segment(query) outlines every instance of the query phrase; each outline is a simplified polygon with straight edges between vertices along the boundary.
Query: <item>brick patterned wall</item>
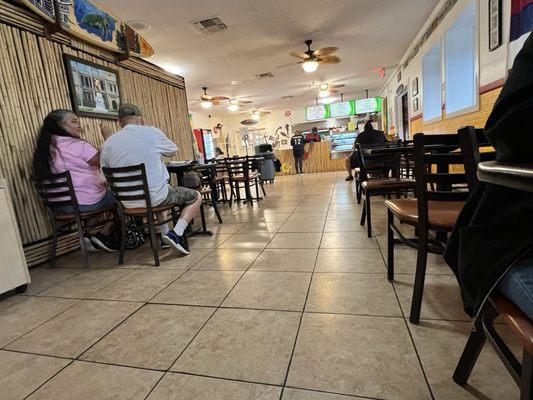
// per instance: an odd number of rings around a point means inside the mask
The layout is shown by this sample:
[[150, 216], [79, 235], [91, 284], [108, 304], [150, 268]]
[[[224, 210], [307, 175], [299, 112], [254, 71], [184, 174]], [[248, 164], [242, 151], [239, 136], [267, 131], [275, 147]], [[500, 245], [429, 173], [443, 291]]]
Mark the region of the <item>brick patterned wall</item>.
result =
[[483, 128], [493, 108], [495, 102], [501, 90], [501, 87], [482, 94], [480, 94], [480, 109], [475, 112], [447, 119], [445, 117], [440, 121], [428, 124], [423, 124], [423, 119], [421, 118], [415, 119], [411, 121], [411, 129], [412, 134], [420, 132], [429, 133], [448, 133], [457, 132], [458, 129], [464, 126], [472, 125], [479, 128]]

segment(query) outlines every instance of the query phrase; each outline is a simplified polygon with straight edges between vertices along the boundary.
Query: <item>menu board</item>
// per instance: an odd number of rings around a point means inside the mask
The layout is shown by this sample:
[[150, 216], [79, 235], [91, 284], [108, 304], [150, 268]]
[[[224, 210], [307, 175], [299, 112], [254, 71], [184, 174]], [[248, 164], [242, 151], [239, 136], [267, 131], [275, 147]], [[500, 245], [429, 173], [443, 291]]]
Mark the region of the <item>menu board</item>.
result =
[[372, 98], [355, 100], [355, 110], [356, 114], [362, 114], [376, 112], [381, 112], [381, 107], [382, 101], [381, 97], [376, 97]]
[[330, 114], [332, 118], [339, 117], [354, 115], [355, 115], [355, 102], [354, 100], [350, 100], [348, 101], [336, 103], [333, 103], [329, 105], [330, 109]]
[[310, 107], [306, 108], [306, 117], [307, 121], [311, 121], [316, 120], [325, 119], [330, 117], [329, 108], [327, 105], [322, 105], [318, 106]]

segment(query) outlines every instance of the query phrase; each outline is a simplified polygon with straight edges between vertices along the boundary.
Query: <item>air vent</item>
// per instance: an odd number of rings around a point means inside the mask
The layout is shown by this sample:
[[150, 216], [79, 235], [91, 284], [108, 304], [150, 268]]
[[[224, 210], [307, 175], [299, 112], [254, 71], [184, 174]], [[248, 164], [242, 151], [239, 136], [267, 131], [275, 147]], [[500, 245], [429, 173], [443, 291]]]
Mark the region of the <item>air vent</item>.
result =
[[198, 21], [193, 23], [194, 27], [201, 32], [205, 34], [209, 34], [221, 31], [228, 29], [227, 25], [223, 23], [223, 21], [218, 17], [214, 17], [207, 19]]
[[263, 79], [272, 78], [275, 76], [270, 72], [266, 72], [268, 73], [262, 73], [255, 76], [259, 79]]

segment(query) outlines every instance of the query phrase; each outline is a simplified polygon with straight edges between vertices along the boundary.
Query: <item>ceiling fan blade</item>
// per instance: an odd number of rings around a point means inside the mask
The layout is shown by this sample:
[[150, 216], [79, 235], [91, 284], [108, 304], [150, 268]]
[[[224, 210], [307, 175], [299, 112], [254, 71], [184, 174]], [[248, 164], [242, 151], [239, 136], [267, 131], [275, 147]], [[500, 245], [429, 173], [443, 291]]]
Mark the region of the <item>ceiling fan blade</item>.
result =
[[226, 96], [215, 96], [211, 98], [213, 99], [211, 100], [215, 100], [220, 102], [221, 101], [229, 100], [230, 98]]
[[260, 113], [259, 111], [260, 115], [267, 115], [272, 113], [269, 111], [260, 111]]
[[321, 57], [318, 61], [319, 63], [328, 64], [337, 64], [341, 62], [341, 60], [339, 57], [335, 56], [324, 56], [326, 57]]
[[337, 89], [347, 86], [344, 84], [339, 84], [337, 85], [332, 85], [331, 87], [335, 89]]
[[316, 56], [324, 56], [329, 55], [333, 53], [338, 50], [338, 47], [326, 47], [315, 50], [313, 53]]
[[309, 55], [303, 52], [299, 51], [291, 51], [289, 54], [294, 57], [301, 58], [299, 59], [304, 59], [309, 58]]
[[202, 95], [201, 96], [201, 100], [208, 101], [212, 100], [212, 97], [208, 95], [204, 95], [206, 94]]
[[221, 102], [219, 100], [213, 99], [211, 101], [213, 105], [217, 105]]
[[249, 101], [239, 100], [238, 103], [241, 104], [251, 104], [252, 102], [253, 101]]

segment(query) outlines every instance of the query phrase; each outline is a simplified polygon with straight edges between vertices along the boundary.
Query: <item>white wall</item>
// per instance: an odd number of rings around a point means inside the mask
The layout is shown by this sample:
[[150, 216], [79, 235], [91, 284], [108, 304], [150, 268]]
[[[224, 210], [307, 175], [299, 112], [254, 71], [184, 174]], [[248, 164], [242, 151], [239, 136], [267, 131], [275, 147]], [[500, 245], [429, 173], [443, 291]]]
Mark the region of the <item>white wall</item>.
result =
[[[381, 91], [380, 96], [388, 98], [388, 107], [391, 112], [390, 119], [394, 125], [397, 133], [398, 129], [396, 98], [396, 90], [402, 84], [408, 87], [409, 99], [409, 114], [410, 118], [421, 115], [423, 107], [422, 57], [436, 42], [441, 39], [446, 31], [452, 24], [467, 4], [469, 0], [459, 0], [438, 27], [420, 49], [418, 53], [411, 61], [405, 70], [400, 66], [402, 77], [399, 83], [396, 78], [399, 70], [395, 72]], [[510, 23], [510, 0], [502, 1], [503, 7], [502, 46], [492, 52], [489, 51], [488, 42], [488, 0], [475, 0], [478, 12], [478, 76], [480, 88], [498, 81], [506, 77], [507, 67], [507, 58]], [[404, 61], [411, 50], [430, 25], [434, 18], [446, 0], [442, 0], [422, 28], [403, 58], [399, 65], [403, 65]], [[419, 83], [419, 91], [418, 95], [419, 107], [417, 111], [413, 110], [413, 98], [411, 83], [418, 77]]]

